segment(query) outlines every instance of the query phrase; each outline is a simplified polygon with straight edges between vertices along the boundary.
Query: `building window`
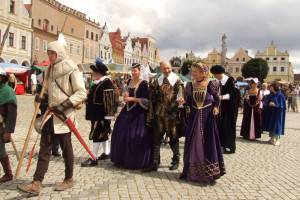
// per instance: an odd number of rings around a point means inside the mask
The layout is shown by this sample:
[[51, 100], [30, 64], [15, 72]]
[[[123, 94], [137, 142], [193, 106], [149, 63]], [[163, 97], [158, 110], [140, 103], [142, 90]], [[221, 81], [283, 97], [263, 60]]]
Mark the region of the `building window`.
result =
[[100, 58], [103, 58], [103, 53], [101, 49], [100, 54]]
[[73, 54], [73, 44], [70, 44], [70, 54]]
[[274, 57], [273, 60], [277, 60], [277, 57]]
[[90, 31], [86, 30], [86, 38], [89, 38], [89, 32]]
[[44, 19], [44, 28], [43, 26], [44, 31], [48, 32], [49, 22], [47, 19]]
[[53, 25], [51, 25], [51, 31], [55, 30], [54, 29]]
[[215, 59], [213, 59], [213, 64], [215, 61]]
[[246, 60], [244, 57], [243, 59], [242, 59], [244, 63]]
[[41, 20], [39, 18], [38, 22], [38, 26], [41, 26]]
[[9, 46], [12, 47], [14, 46], [14, 33], [9, 32]]
[[71, 28], [71, 33], [74, 33], [74, 28]]
[[269, 60], [268, 56], [266, 59], [267, 60]]
[[96, 38], [95, 39], [97, 43], [98, 40], [98, 34], [96, 34]]
[[21, 48], [25, 50], [26, 48], [26, 37], [24, 36], [22, 36], [21, 43]]
[[276, 72], [277, 71], [277, 67], [273, 67], [273, 72]]
[[39, 45], [40, 41], [39, 38], [36, 38], [35, 41], [35, 50], [39, 50], [39, 49], [40, 43]]
[[107, 59], [107, 52], [105, 52], [105, 59]]
[[282, 67], [281, 68], [281, 72], [282, 72], [286, 71], [284, 69], [286, 68]]
[[47, 41], [45, 40], [43, 40], [43, 51], [46, 52], [47, 52]]
[[90, 58], [93, 58], [93, 50], [91, 48], [90, 53]]
[[283, 57], [280, 59], [283, 61], [286, 59]]
[[77, 55], [80, 55], [80, 46], [78, 46], [77, 49]]
[[239, 60], [239, 58], [236, 58], [237, 63]]
[[239, 72], [239, 67], [236, 67], [236, 72]]
[[10, 8], [9, 12], [14, 14], [15, 12], [15, 2], [16, 1], [12, 0], [10, 2]]
[[92, 31], [91, 34], [91, 40], [94, 40], [94, 35]]

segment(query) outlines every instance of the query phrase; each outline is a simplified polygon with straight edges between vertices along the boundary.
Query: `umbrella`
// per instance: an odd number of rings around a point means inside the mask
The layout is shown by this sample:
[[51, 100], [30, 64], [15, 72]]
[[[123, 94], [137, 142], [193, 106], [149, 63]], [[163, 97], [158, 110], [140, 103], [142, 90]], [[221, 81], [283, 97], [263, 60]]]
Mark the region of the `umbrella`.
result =
[[31, 69], [30, 67], [29, 67], [18, 65], [14, 63], [0, 63], [0, 66], [4, 68], [7, 73], [22, 74]]
[[[189, 79], [181, 74], [176, 73], [176, 75], [177, 75], [185, 82], [190, 82], [190, 79]], [[155, 79], [159, 78], [162, 73], [159, 73], [154, 76], [151, 78]]]

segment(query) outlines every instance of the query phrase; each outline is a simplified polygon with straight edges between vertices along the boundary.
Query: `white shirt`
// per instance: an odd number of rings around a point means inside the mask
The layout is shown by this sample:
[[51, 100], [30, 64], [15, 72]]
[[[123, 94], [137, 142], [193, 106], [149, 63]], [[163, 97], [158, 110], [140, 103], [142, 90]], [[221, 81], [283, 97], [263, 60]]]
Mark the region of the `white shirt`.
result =
[[32, 84], [36, 85], [37, 83], [37, 79], [36, 74], [31, 74], [31, 78]]
[[[174, 85], [178, 79], [178, 77], [175, 73], [171, 72], [169, 76], [167, 78], [171, 86], [175, 86]], [[158, 78], [158, 82], [159, 86], [161, 86], [163, 82], [164, 76], [165, 78], [164, 74], [160, 74], [162, 75]]]
[[94, 80], [94, 82], [93, 80], [94, 84], [98, 84], [99, 83], [105, 79], [108, 78], [109, 80], [109, 77], [108, 76], [104, 76], [102, 77], [98, 80]]
[[[219, 84], [222, 84], [223, 87], [226, 83], [229, 77], [226, 75], [224, 73], [221, 80], [219, 80]], [[222, 100], [230, 100], [230, 94], [224, 94], [226, 95], [222, 95]], [[220, 94], [220, 91], [219, 92]]]

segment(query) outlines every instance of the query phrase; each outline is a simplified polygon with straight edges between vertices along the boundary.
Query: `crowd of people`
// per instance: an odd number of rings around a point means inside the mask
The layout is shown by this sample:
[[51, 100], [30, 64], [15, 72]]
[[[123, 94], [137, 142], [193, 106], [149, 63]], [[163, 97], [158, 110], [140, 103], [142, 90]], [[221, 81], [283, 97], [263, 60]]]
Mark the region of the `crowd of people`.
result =
[[[74, 163], [74, 157], [71, 139], [71, 128], [63, 119], [70, 119], [76, 125], [75, 110], [81, 107], [81, 102], [86, 104], [86, 119], [91, 122], [89, 137], [92, 142], [90, 157], [81, 163], [81, 167], [87, 167], [98, 166], [99, 161], [108, 159], [117, 166], [133, 169], [141, 169], [145, 172], [157, 171], [160, 165], [161, 158], [160, 149], [166, 134], [172, 153], [172, 161], [169, 166], [169, 170], [177, 170], [181, 158], [179, 144], [179, 138], [185, 137], [183, 160], [183, 168], [180, 178], [210, 184], [226, 173], [225, 163], [223, 157], [224, 153], [232, 154], [236, 152], [236, 124], [240, 102], [244, 99], [243, 117], [240, 134], [244, 139], [253, 140], [261, 137], [262, 131], [269, 132], [270, 142], [275, 145], [279, 145], [280, 136], [284, 135], [285, 113], [291, 104], [294, 112], [298, 111], [296, 96], [300, 93], [293, 86], [288, 91], [274, 83], [269, 86], [263, 83], [260, 89], [258, 78], [252, 78], [249, 82], [249, 86], [242, 93], [237, 89], [233, 78], [225, 74], [224, 68], [219, 65], [213, 66], [210, 70], [216, 80], [209, 82], [209, 71], [204, 63], [193, 63], [191, 67], [192, 81], [184, 84], [180, 77], [172, 72], [172, 67], [170, 61], [163, 61], [160, 66], [162, 73], [159, 78], [148, 82], [141, 78], [141, 65], [137, 63], [132, 63], [131, 78], [113, 81], [107, 74], [108, 69], [103, 63], [97, 62], [90, 66], [92, 73], [92, 78], [84, 80], [76, 65], [67, 56], [64, 47], [58, 42], [51, 42], [48, 46], [48, 56], [51, 63], [46, 71], [45, 78], [47, 82], [43, 96], [36, 95], [35, 101], [39, 103], [46, 102], [48, 107], [43, 115], [40, 127], [41, 134], [40, 147], [37, 165], [33, 180], [30, 184], [17, 187], [22, 191], [36, 195], [40, 192], [43, 180], [48, 168], [53, 145], [57, 140], [60, 146], [65, 163], [65, 177], [62, 183], [54, 189], [58, 191], [66, 190], [74, 185], [73, 173]], [[5, 145], [10, 139], [15, 127], [17, 104], [12, 88], [7, 85], [8, 78], [4, 70], [0, 69], [0, 160], [5, 173], [0, 182], [8, 181], [13, 178]], [[292, 96], [292, 101], [286, 106], [286, 96]], [[103, 148], [103, 152], [98, 158], [98, 153], [101, 143]], [[112, 130], [111, 127], [112, 119], [117, 119]], [[119, 101], [119, 95], [123, 95], [123, 101]], [[123, 107], [118, 115], [118, 106]], [[11, 98], [3, 98], [5, 94]]]

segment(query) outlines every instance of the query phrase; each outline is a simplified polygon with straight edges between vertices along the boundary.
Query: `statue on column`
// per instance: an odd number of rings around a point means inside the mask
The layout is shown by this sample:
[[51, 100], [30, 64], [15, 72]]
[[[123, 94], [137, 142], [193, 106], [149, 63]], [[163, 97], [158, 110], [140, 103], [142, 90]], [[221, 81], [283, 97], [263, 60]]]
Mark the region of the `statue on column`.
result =
[[[226, 61], [226, 52], [227, 54], [226, 40], [225, 42], [226, 38], [227, 38], [225, 34], [222, 36], [222, 45], [221, 60], [221, 64], [224, 69], [226, 69], [227, 62]], [[226, 70], [227, 72], [229, 71], [227, 70]]]

